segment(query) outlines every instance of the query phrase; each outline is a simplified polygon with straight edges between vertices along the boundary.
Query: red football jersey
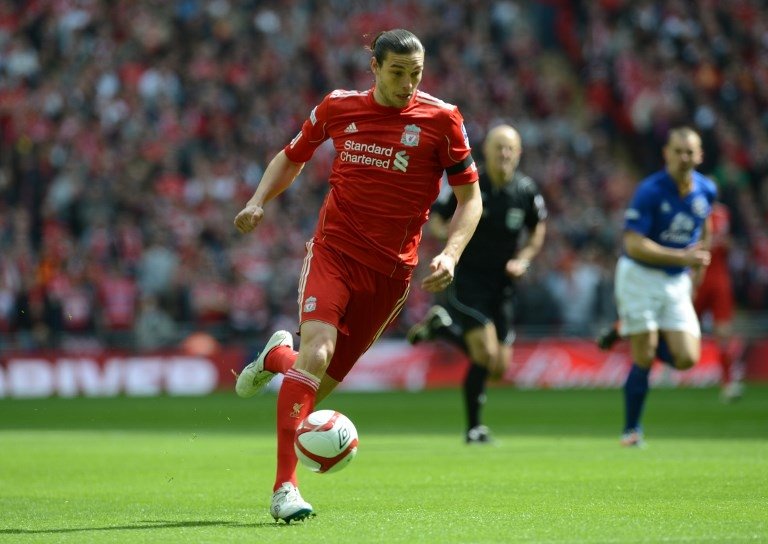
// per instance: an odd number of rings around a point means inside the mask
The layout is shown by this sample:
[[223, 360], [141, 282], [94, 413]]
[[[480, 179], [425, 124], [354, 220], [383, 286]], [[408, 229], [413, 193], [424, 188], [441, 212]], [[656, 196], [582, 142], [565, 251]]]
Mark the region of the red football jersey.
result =
[[307, 162], [321, 142], [331, 138], [336, 152], [329, 179], [331, 188], [320, 211], [314, 240], [332, 242], [334, 247], [375, 270], [396, 278], [408, 278], [418, 261], [417, 249], [430, 207], [437, 197], [444, 170], [452, 186], [476, 182], [478, 177], [460, 112], [457, 107], [419, 91], [404, 110], [376, 104], [371, 89], [367, 91], [332, 91], [314, 108], [297, 136], [285, 148], [286, 157], [295, 162]]
[[730, 213], [727, 207], [720, 203], [715, 203], [712, 208], [711, 217], [712, 240], [711, 251], [711, 261], [705, 275], [719, 277], [717, 278], [729, 276], [728, 263], [728, 245], [727, 240], [730, 235]]

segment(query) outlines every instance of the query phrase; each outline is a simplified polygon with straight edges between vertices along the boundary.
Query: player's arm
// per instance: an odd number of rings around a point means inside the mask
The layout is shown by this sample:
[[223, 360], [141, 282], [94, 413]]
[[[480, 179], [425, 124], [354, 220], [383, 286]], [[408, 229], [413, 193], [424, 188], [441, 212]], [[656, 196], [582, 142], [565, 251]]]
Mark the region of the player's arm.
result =
[[236, 216], [234, 224], [241, 233], [251, 232], [261, 222], [264, 213], [263, 206], [288, 188], [300, 173], [305, 163], [292, 162], [286, 155], [283, 149], [270, 161], [253, 195], [248, 201], [245, 206]]
[[[700, 242], [702, 247], [707, 249], [708, 252], [711, 248], [713, 243], [712, 230], [712, 222], [711, 215], [703, 222]], [[697, 265], [692, 265], [691, 273], [692, 282], [695, 289], [697, 287], [702, 283], [706, 269], [709, 264], [709, 260], [708, 262]]]
[[506, 273], [510, 276], [516, 278], [522, 276], [528, 269], [531, 262], [541, 250], [546, 236], [546, 222], [540, 221], [534, 228], [530, 235], [526, 244], [518, 253], [515, 258], [508, 261], [506, 265]]
[[478, 183], [471, 183], [454, 186], [453, 190], [457, 201], [456, 209], [448, 226], [445, 248], [431, 261], [430, 266], [431, 273], [422, 281], [422, 287], [429, 292], [437, 292], [446, 288], [453, 279], [455, 266], [469, 241], [474, 233], [482, 213], [482, 201]]
[[677, 266], [692, 267], [708, 265], [710, 260], [710, 252], [702, 247], [701, 241], [686, 248], [674, 248], [663, 246], [633, 230], [626, 230], [623, 239], [625, 250], [628, 256], [641, 263], [659, 266]]

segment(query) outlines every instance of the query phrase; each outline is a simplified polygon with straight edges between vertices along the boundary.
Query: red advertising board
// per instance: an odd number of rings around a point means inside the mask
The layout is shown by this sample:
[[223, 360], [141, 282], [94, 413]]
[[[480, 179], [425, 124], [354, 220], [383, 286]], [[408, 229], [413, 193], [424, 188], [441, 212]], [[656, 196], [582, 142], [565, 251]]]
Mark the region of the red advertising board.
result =
[[[192, 354], [183, 351], [148, 354], [109, 352], [75, 354], [58, 352], [8, 353], [0, 355], [0, 398], [95, 396], [203, 395], [218, 390], [232, 390], [235, 374], [247, 361], [246, 350], [238, 348], [223, 348], [207, 354]], [[621, 386], [631, 363], [625, 344], [609, 352], [599, 351], [591, 341], [580, 339], [549, 338], [533, 341], [519, 341], [515, 346], [512, 363], [501, 384], [522, 388], [616, 388]], [[467, 363], [465, 355], [454, 347], [440, 342], [423, 344], [413, 347], [401, 340], [382, 340], [363, 356], [339, 388], [347, 391], [408, 390], [458, 386], [462, 381]], [[653, 387], [702, 387], [718, 384], [720, 376], [716, 345], [710, 340], [704, 340], [700, 363], [686, 372], [678, 372], [662, 364], [655, 364], [651, 376]], [[768, 381], [768, 340], [754, 340], [747, 345], [743, 357], [747, 381]], [[274, 380], [270, 387], [276, 388], [280, 380]]]

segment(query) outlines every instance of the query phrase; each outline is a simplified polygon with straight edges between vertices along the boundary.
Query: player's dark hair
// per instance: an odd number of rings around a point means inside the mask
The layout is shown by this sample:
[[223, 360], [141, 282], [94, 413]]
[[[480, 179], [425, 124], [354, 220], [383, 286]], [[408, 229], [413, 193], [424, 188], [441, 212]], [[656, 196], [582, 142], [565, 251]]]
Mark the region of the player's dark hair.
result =
[[408, 54], [418, 52], [424, 52], [424, 48], [419, 38], [409, 31], [404, 29], [390, 29], [392, 30], [383, 31], [376, 35], [370, 45], [370, 49], [378, 64], [381, 65], [390, 51], [396, 54]]

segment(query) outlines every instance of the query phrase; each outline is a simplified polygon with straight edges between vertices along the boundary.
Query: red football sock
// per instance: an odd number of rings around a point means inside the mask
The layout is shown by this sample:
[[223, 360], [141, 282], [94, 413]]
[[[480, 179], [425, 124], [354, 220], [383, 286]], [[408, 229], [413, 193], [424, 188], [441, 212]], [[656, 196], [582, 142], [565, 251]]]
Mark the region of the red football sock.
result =
[[278, 345], [271, 350], [264, 359], [264, 369], [270, 372], [275, 373], [286, 374], [288, 370], [292, 367], [298, 355], [298, 353], [288, 346]]
[[732, 359], [730, 351], [725, 343], [719, 345], [718, 353], [719, 351], [719, 359], [722, 375], [721, 383], [724, 385], [730, 384], [733, 378], [732, 373]]
[[278, 489], [282, 483], [287, 482], [297, 485], [296, 468], [298, 461], [294, 449], [294, 439], [296, 430], [300, 422], [312, 412], [315, 402], [317, 390], [319, 386], [319, 380], [310, 374], [291, 368], [286, 374], [278, 394], [277, 407], [277, 465], [276, 478], [273, 491]]

